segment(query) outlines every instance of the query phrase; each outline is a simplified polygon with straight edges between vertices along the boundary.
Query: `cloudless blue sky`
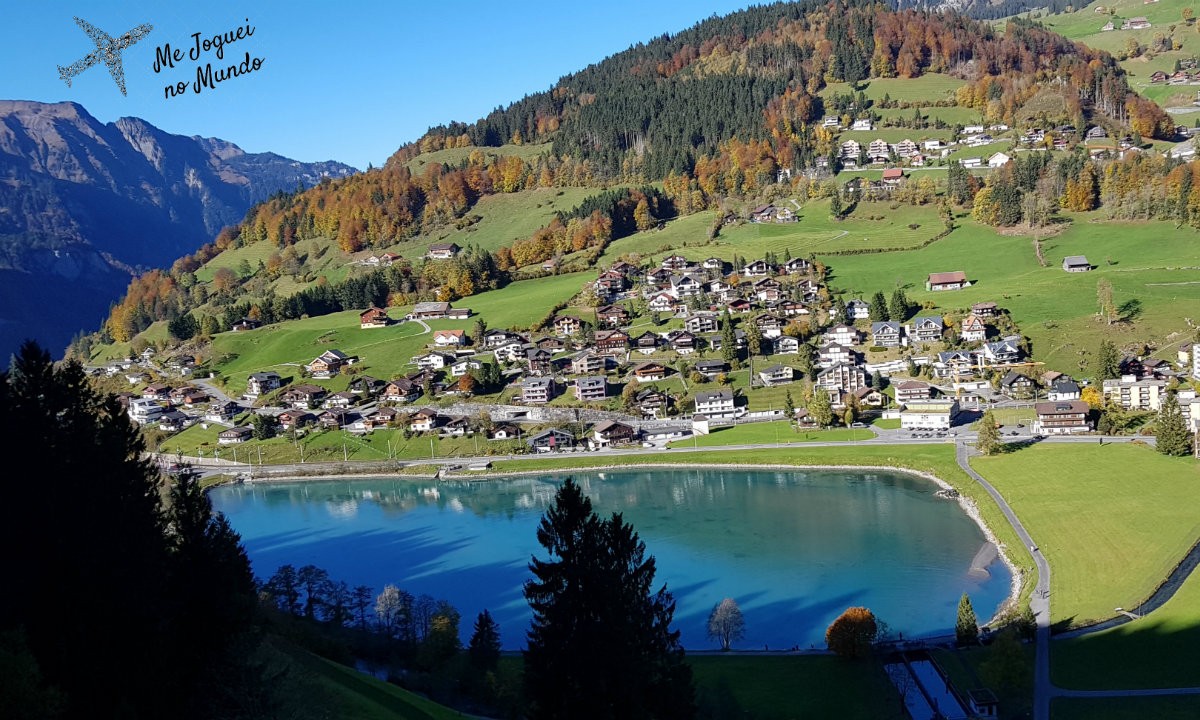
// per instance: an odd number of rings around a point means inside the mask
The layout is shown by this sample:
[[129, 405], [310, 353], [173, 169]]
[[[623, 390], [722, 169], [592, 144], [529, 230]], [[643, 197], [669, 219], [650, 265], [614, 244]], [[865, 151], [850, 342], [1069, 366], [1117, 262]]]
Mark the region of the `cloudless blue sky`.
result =
[[[272, 151], [304, 161], [335, 159], [363, 168], [380, 164], [403, 143], [416, 139], [430, 126], [453, 120], [471, 121], [526, 94], [547, 89], [559, 78], [639, 42], [683, 30], [714, 13], [725, 14], [748, 4], [746, 0], [609, 0], [603, 3], [530, 1], [515, 3], [474, 0], [467, 2], [346, 2], [219, 0], [192, 2], [9, 2], [0, 11], [0, 99], [78, 102], [102, 123], [136, 115], [171, 133], [222, 137], [251, 152]], [[154, 74], [155, 48], [167, 43], [185, 50], [194, 45], [193, 32], [209, 37], [245, 26], [247, 17], [255, 35], [226, 47], [224, 62], [205, 54], [215, 69], [242, 61], [246, 53], [265, 60], [260, 70], [202, 91], [164, 99], [163, 86], [180, 81], [195, 82], [197, 63], [186, 58], [174, 69]], [[77, 15], [115, 37], [145, 22], [155, 26], [152, 33], [123, 52], [128, 97], [122, 96], [103, 64], [83, 72], [67, 87], [56, 71], [91, 52], [95, 46], [71, 18]]]

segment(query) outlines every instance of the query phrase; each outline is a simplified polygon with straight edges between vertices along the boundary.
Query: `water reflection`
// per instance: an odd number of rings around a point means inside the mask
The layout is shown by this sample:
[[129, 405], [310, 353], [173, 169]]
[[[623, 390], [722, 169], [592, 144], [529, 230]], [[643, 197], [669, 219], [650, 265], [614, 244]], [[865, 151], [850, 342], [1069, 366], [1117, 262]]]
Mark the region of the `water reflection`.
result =
[[[1002, 563], [992, 563], [989, 576], [970, 576], [971, 561], [985, 538], [955, 504], [932, 497], [935, 487], [918, 477], [874, 471], [780, 472], [712, 469], [573, 474], [600, 513], [623, 512], [658, 559], [659, 581], [666, 582], [678, 601], [676, 623], [688, 648], [709, 648], [703, 625], [712, 606], [725, 596], [736, 597], [748, 620], [744, 647], [820, 646], [826, 625], [848, 605], [865, 604], [906, 636], [944, 632], [953, 626], [958, 597], [966, 590], [982, 616], [1004, 599], [1010, 578]], [[379, 588], [391, 581], [414, 593], [426, 593], [452, 601], [468, 620], [486, 606], [501, 624], [506, 648], [521, 647], [529, 616], [520, 592], [530, 556], [543, 554], [535, 539], [535, 527], [565, 474], [487, 482], [453, 483], [393, 479], [231, 486], [214, 490], [213, 501], [240, 531], [259, 574], [270, 574], [279, 564], [317, 564], [345, 582]]]

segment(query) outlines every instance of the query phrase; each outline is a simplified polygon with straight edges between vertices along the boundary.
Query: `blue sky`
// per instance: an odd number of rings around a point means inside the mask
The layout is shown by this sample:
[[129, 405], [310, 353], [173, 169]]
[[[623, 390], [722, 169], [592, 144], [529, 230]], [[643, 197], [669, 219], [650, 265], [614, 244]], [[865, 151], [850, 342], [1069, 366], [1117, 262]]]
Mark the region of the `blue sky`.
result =
[[[136, 115], [172, 133], [221, 137], [253, 152], [270, 150], [304, 161], [335, 159], [363, 168], [380, 164], [399, 146], [420, 136], [429, 126], [451, 120], [473, 121], [497, 106], [547, 88], [561, 76], [661, 33], [681, 31], [713, 13], [724, 14], [744, 6], [747, 0], [609, 0], [603, 4], [531, 1], [521, 2], [296, 2], [207, 0], [203, 2], [10, 2], [0, 12], [0, 98], [48, 102], [75, 101], [103, 122]], [[174, 69], [154, 74], [155, 49], [166, 43], [184, 50], [194, 44], [193, 32], [209, 37], [245, 26], [248, 18], [255, 34], [226, 48], [224, 62], [205, 54], [199, 64], [212, 60], [214, 69], [241, 61], [247, 52], [264, 60], [260, 70], [202, 91], [164, 99], [164, 85], [195, 80], [197, 63], [186, 59]], [[115, 37], [145, 22], [155, 30], [123, 53], [128, 96], [122, 96], [103, 64], [89, 69], [66, 86], [56, 71], [91, 52], [95, 46], [71, 18], [76, 15]]]

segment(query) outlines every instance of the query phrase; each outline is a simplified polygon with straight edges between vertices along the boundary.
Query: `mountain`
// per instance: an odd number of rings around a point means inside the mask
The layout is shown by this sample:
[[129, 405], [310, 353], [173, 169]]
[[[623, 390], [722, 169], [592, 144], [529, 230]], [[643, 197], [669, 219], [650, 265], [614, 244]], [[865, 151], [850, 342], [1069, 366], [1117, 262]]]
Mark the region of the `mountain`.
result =
[[315, 185], [324, 178], [341, 178], [358, 171], [337, 162], [303, 163], [271, 153], [250, 154], [226, 140], [172, 135], [136, 117], [103, 124], [77, 104], [0, 100], [0, 357], [6, 358], [22, 339], [31, 337], [59, 351], [78, 330], [95, 327], [139, 268], [166, 265], [210, 240], [222, 227], [238, 222], [252, 205], [277, 192]]

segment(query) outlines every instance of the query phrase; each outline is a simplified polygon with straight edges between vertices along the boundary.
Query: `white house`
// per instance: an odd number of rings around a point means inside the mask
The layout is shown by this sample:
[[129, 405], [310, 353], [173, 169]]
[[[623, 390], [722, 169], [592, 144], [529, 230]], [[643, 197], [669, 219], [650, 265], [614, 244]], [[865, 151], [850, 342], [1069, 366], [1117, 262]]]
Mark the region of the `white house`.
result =
[[901, 428], [905, 430], [940, 431], [949, 430], [959, 412], [959, 406], [957, 400], [951, 399], [939, 399], [935, 400], [916, 400], [906, 403], [901, 413]]
[[732, 390], [728, 389], [698, 392], [695, 398], [696, 414], [704, 415], [711, 419], [728, 419], [736, 416], [736, 408]]

